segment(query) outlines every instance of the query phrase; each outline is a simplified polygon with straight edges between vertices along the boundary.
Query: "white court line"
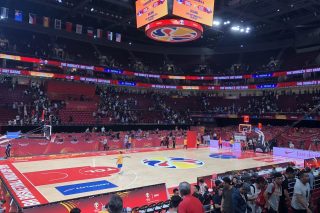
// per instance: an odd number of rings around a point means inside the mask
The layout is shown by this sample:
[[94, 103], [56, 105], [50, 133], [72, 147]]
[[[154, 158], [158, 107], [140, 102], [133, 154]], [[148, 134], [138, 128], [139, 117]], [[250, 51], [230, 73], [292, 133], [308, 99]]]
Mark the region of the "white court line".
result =
[[[45, 173], [39, 173], [42, 174], [48, 174], [52, 173], [63, 174], [66, 176], [62, 178], [52, 179], [48, 180], [49, 182], [52, 181], [61, 180], [66, 179], [69, 175], [67, 173], [59, 172], [49, 172]], [[48, 185], [50, 184], [45, 184]]]
[[45, 198], [48, 202], [49, 203], [50, 203], [49, 198], [44, 195], [44, 194], [40, 192], [36, 186], [34, 186], [34, 184], [21, 172], [20, 172], [21, 171], [12, 164], [19, 172], [28, 182], [32, 185], [35, 190]]
[[[132, 185], [137, 181], [138, 177], [137, 173], [131, 170], [128, 170], [128, 174], [130, 172], [134, 173], [132, 174], [136, 176], [135, 177], [133, 181], [131, 181], [131, 183], [124, 187], [128, 187], [127, 188]], [[123, 186], [122, 188], [124, 188]]]

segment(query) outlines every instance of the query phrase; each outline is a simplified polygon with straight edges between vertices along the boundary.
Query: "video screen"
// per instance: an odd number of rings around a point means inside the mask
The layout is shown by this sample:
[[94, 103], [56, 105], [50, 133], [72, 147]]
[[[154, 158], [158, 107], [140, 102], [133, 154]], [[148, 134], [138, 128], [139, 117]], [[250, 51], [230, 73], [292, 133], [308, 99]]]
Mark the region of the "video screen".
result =
[[167, 0], [137, 0], [136, 3], [136, 16], [137, 28], [139, 28], [162, 17], [167, 15], [168, 13], [168, 4]]
[[211, 26], [213, 25], [214, 9], [214, 0], [174, 0], [173, 9], [173, 15], [179, 16], [205, 25]]

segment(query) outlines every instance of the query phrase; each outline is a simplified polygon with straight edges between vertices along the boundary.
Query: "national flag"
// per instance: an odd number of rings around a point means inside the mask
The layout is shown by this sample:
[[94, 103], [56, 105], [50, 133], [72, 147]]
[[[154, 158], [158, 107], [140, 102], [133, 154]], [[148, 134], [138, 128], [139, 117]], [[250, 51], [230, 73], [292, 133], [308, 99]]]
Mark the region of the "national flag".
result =
[[97, 29], [97, 35], [96, 33], [97, 38], [102, 38], [103, 33], [102, 29]]
[[121, 42], [121, 34], [120, 33], [116, 33], [116, 40], [115, 38], [116, 42]]
[[78, 34], [82, 34], [82, 25], [78, 24], [76, 24], [76, 33]]
[[43, 17], [43, 26], [47, 28], [49, 27], [49, 23], [50, 21], [49, 17]]
[[107, 35], [108, 40], [112, 41], [113, 39], [113, 32], [109, 31], [108, 30]]
[[89, 27], [87, 29], [87, 34], [89, 37], [93, 37], [94, 31], [93, 33], [93, 28]]
[[29, 13], [29, 24], [36, 24], [36, 14]]
[[0, 18], [3, 19], [7, 19], [8, 17], [9, 9], [5, 7], [1, 7], [0, 14]]
[[23, 18], [22, 13], [22, 11], [16, 10], [15, 11], [15, 21], [22, 22]]
[[61, 20], [59, 19], [55, 19], [55, 29], [61, 30]]
[[68, 32], [72, 32], [72, 23], [70, 22], [66, 22], [66, 31]]

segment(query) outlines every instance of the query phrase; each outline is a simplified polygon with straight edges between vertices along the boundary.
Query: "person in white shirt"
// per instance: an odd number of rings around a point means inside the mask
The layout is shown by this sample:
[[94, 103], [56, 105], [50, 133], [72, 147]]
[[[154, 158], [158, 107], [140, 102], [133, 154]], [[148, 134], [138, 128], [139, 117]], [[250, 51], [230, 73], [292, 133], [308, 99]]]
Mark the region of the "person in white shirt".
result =
[[294, 145], [290, 140], [289, 145], [290, 150], [291, 149], [294, 149]]
[[304, 212], [308, 213], [312, 213], [312, 211], [310, 207], [310, 197], [311, 199], [310, 192], [309, 176], [308, 173], [305, 171], [301, 171], [298, 176], [300, 178], [298, 179], [297, 179], [295, 184], [294, 187], [293, 198], [292, 196], [291, 206], [293, 210], [294, 213]]
[[266, 182], [267, 183], [265, 179], [261, 176], [256, 179], [254, 184], [250, 185], [250, 191], [247, 195], [248, 200], [248, 204], [252, 211], [252, 213], [261, 213], [263, 209], [256, 204], [256, 200], [261, 191], [262, 188], [263, 190], [266, 186]]
[[202, 196], [203, 195], [205, 191], [205, 187], [207, 187], [207, 184], [203, 181], [205, 180], [201, 179], [199, 181], [199, 185], [200, 189], [199, 192]]

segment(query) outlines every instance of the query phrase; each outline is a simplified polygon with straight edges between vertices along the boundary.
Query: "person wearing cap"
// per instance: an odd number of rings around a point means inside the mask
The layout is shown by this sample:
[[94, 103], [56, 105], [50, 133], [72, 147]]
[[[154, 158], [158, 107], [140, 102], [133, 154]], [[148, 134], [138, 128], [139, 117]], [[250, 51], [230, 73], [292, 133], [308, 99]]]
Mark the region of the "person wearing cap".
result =
[[266, 209], [268, 210], [268, 213], [276, 213], [280, 210], [279, 209], [280, 198], [282, 194], [282, 184], [283, 178], [281, 173], [277, 172], [273, 174], [273, 182], [269, 183], [266, 190], [265, 189], [264, 196], [266, 201], [265, 208]]

